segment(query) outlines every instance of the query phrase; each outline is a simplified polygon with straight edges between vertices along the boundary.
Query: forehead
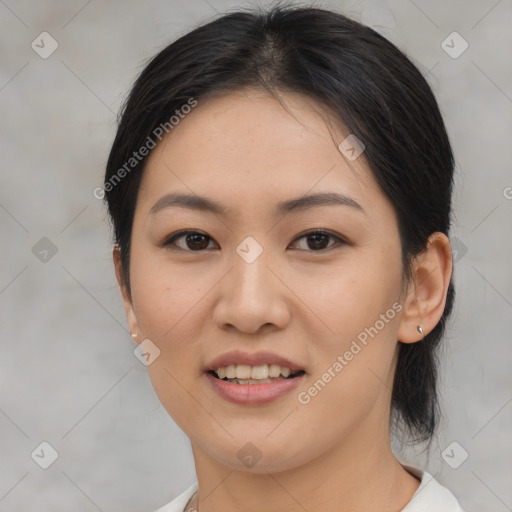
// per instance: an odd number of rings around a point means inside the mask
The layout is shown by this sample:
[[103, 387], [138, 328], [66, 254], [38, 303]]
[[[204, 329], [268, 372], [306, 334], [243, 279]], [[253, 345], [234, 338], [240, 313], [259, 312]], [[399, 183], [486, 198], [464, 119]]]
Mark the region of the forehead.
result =
[[148, 210], [163, 193], [177, 191], [222, 199], [228, 197], [234, 209], [251, 206], [261, 208], [263, 204], [282, 199], [283, 195], [295, 197], [311, 192], [337, 191], [351, 196], [360, 204], [382, 196], [362, 156], [353, 162], [344, 158], [338, 146], [349, 134], [321, 106], [303, 95], [287, 93], [280, 94], [283, 104], [264, 90], [245, 90], [220, 95], [197, 101], [198, 105], [175, 126], [152, 151], [148, 158], [139, 192], [141, 204]]

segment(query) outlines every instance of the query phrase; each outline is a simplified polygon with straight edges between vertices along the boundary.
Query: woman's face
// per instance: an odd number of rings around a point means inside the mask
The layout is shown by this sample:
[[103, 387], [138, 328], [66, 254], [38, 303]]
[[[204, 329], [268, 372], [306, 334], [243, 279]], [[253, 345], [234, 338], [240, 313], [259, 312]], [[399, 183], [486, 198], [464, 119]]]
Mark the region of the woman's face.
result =
[[[348, 134], [339, 132], [335, 141], [313, 102], [297, 94], [282, 95], [291, 114], [269, 95], [252, 90], [210, 98], [200, 103], [150, 154], [139, 191], [133, 227], [130, 271], [133, 302], [124, 300], [131, 328], [145, 344], [152, 383], [164, 407], [189, 437], [194, 449], [229, 467], [256, 471], [279, 471], [292, 468], [343, 446], [346, 451], [387, 430], [390, 396], [401, 313], [401, 253], [396, 214], [365, 166], [364, 154], [351, 162], [338, 147]], [[228, 376], [264, 378], [269, 370], [282, 376], [269, 383], [251, 384], [221, 381], [211, 372], [221, 366]], [[168, 194], [188, 196], [188, 201], [164, 200]], [[171, 240], [172, 235], [185, 229], [193, 232]], [[354, 158], [348, 139], [345, 155]], [[289, 367], [298, 376], [284, 379]]]

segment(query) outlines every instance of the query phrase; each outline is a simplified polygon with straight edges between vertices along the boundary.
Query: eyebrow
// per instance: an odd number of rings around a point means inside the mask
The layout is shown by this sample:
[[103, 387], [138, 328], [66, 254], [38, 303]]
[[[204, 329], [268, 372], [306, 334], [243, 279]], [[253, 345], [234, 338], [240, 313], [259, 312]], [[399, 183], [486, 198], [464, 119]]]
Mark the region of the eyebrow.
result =
[[[293, 212], [302, 211], [315, 207], [324, 206], [348, 206], [365, 214], [364, 210], [360, 204], [352, 198], [344, 194], [333, 192], [326, 192], [306, 195], [298, 198], [291, 199], [278, 203], [276, 209], [276, 214], [281, 215], [288, 214]], [[150, 210], [149, 215], [151, 216], [166, 208], [173, 207], [178, 207], [221, 215], [227, 215], [227, 209], [221, 204], [211, 199], [196, 195], [176, 193], [170, 193], [160, 198], [153, 206]]]

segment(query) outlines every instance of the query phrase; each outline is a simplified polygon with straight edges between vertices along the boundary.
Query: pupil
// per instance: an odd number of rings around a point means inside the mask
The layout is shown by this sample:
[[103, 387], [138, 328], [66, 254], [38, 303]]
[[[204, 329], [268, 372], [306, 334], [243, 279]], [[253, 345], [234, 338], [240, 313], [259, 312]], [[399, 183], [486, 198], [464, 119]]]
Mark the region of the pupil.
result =
[[[308, 239], [309, 239], [308, 245], [310, 248], [314, 248], [319, 249], [325, 248], [325, 243], [321, 243], [324, 242], [328, 239], [328, 235], [323, 234], [319, 233], [321, 234], [315, 234], [309, 235]], [[313, 244], [309, 243], [312, 239], [313, 240]]]
[[[190, 249], [203, 249], [207, 247], [208, 245], [206, 236], [201, 234], [189, 234], [187, 237], [187, 243]], [[200, 242], [202, 241], [203, 243]]]

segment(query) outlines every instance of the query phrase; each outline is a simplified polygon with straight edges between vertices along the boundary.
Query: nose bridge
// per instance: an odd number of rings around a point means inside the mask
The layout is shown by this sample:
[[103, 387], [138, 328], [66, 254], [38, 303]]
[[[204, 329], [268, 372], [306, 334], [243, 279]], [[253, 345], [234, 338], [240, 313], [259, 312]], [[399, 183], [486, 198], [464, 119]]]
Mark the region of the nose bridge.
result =
[[254, 308], [264, 302], [265, 297], [269, 298], [275, 283], [270, 283], [272, 274], [266, 266], [270, 263], [268, 256], [267, 251], [252, 246], [250, 241], [244, 242], [237, 247], [236, 254], [233, 258], [233, 270], [231, 278], [230, 295], [237, 300], [239, 304], [251, 304]]
[[287, 320], [289, 315], [284, 288], [279, 282], [268, 267], [273, 267], [270, 251], [268, 252], [254, 240], [247, 239], [236, 248], [236, 252], [231, 259], [231, 270], [223, 281], [221, 288], [221, 295], [217, 304], [215, 317], [219, 326], [230, 324], [245, 332], [256, 332], [261, 326], [269, 323], [283, 327]]

